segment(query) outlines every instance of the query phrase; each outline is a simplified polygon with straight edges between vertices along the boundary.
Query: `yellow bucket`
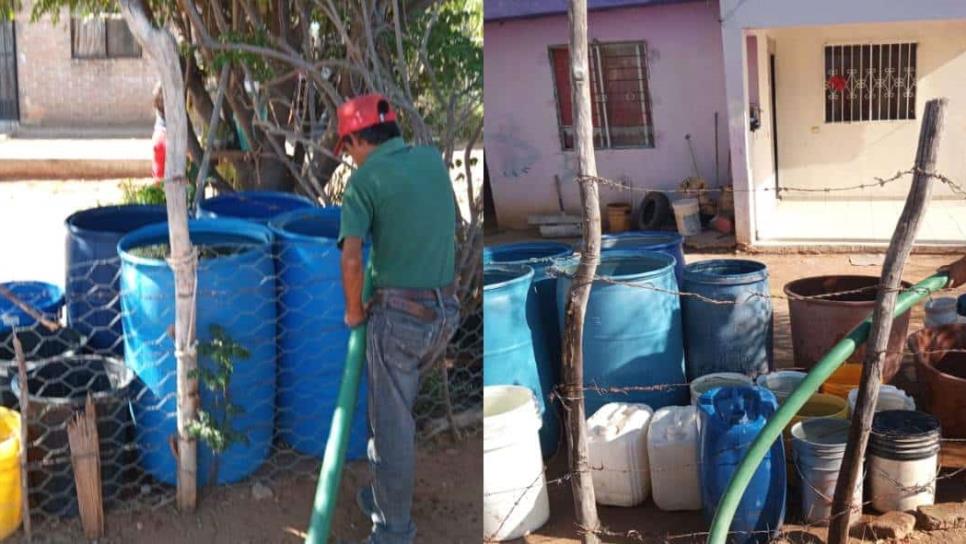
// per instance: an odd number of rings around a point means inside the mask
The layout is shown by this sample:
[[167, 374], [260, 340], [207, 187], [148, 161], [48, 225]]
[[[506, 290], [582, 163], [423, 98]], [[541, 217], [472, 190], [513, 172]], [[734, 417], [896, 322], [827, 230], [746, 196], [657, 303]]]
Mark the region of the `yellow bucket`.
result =
[[862, 365], [855, 363], [847, 363], [839, 367], [826, 381], [821, 388], [821, 392], [827, 394], [847, 399], [849, 392], [853, 389], [858, 387], [861, 379]]
[[0, 539], [4, 539], [16, 531], [20, 525], [22, 518], [20, 447], [20, 413], [0, 406]]

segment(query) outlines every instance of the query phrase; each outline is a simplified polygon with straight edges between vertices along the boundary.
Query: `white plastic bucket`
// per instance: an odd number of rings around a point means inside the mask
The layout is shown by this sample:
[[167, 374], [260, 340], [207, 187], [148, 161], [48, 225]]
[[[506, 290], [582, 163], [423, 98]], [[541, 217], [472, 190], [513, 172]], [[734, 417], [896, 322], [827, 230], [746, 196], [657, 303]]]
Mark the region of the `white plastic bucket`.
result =
[[484, 388], [483, 489], [483, 541], [503, 541], [521, 538], [545, 524], [549, 518], [550, 512], [538, 433], [541, 423], [537, 401], [530, 389], [518, 386], [488, 386]]
[[691, 403], [695, 406], [700, 395], [716, 387], [727, 387], [754, 386], [754, 382], [751, 377], [744, 374], [732, 372], [720, 372], [703, 375], [693, 380], [690, 385]]
[[869, 485], [873, 508], [880, 512], [916, 510], [919, 506], [934, 504], [941, 432], [938, 419], [924, 412], [900, 410], [878, 412], [875, 416], [870, 434], [867, 455]]
[[[878, 400], [874, 411], [879, 412], [887, 410], [915, 410], [916, 406], [913, 398], [909, 396], [906, 392], [892, 385], [880, 385]], [[859, 389], [855, 388], [848, 393], [848, 399], [850, 414], [854, 412], [856, 402]]]
[[678, 231], [682, 236], [691, 236], [701, 233], [701, 228], [699, 210], [699, 201], [696, 199], [684, 199], [673, 202], [672, 205]]
[[798, 385], [804, 380], [807, 375], [805, 372], [790, 370], [781, 370], [761, 375], [755, 380], [758, 386], [768, 389], [774, 393], [780, 406], [787, 399]]
[[[827, 525], [831, 515], [832, 501], [847, 442], [850, 424], [848, 420], [821, 418], [801, 421], [794, 425], [791, 430], [794, 462], [798, 475], [801, 479], [802, 511], [806, 524]], [[853, 495], [852, 513], [862, 514], [862, 481], [860, 477]]]

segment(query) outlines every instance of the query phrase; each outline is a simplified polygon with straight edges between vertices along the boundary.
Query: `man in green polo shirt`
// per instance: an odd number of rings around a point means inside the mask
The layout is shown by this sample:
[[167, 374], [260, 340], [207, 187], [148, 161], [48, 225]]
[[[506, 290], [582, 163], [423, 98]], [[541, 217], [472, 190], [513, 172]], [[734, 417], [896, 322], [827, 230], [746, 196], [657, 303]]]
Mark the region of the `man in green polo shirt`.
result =
[[[346, 303], [346, 325], [356, 327], [368, 319], [367, 356], [368, 362], [369, 456], [372, 484], [359, 492], [357, 502], [374, 523], [369, 544], [412, 544], [415, 533], [411, 510], [414, 483], [415, 425], [412, 410], [419, 387], [420, 369], [438, 357], [455, 330], [459, 312], [453, 286], [455, 243], [455, 205], [449, 173], [437, 148], [409, 146], [402, 140], [395, 113], [385, 98], [372, 93], [347, 102], [338, 109], [340, 139], [336, 154], [345, 149], [357, 167], [343, 195], [339, 241], [342, 248], [342, 272]], [[367, 309], [362, 303], [363, 267], [363, 239], [371, 239], [370, 257], [375, 291]]]

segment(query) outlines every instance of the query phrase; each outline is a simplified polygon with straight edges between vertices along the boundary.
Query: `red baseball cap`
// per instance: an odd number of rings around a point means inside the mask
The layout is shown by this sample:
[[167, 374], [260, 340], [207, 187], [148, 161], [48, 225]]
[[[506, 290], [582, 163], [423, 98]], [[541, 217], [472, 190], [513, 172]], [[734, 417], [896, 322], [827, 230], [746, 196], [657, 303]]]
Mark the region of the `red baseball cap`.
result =
[[[341, 156], [345, 140], [348, 135], [384, 122], [396, 121], [396, 114], [389, 104], [388, 100], [381, 94], [374, 93], [360, 96], [345, 102], [338, 107], [338, 127], [339, 139], [334, 151], [337, 157]], [[380, 102], [386, 102], [386, 113], [380, 114], [379, 109]]]

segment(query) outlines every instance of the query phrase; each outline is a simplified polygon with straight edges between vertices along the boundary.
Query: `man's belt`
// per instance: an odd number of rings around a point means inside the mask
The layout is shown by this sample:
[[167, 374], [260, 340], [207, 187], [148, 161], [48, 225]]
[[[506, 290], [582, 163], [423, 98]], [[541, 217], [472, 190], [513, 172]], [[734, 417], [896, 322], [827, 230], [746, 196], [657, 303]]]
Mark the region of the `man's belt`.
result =
[[[402, 312], [426, 322], [431, 322], [437, 319], [438, 315], [436, 310], [425, 306], [420, 301], [436, 300], [436, 289], [412, 289], [380, 288], [374, 293], [371, 304], [382, 304], [388, 307]], [[455, 292], [455, 285], [450, 285], [439, 290], [442, 296], [452, 296]]]

